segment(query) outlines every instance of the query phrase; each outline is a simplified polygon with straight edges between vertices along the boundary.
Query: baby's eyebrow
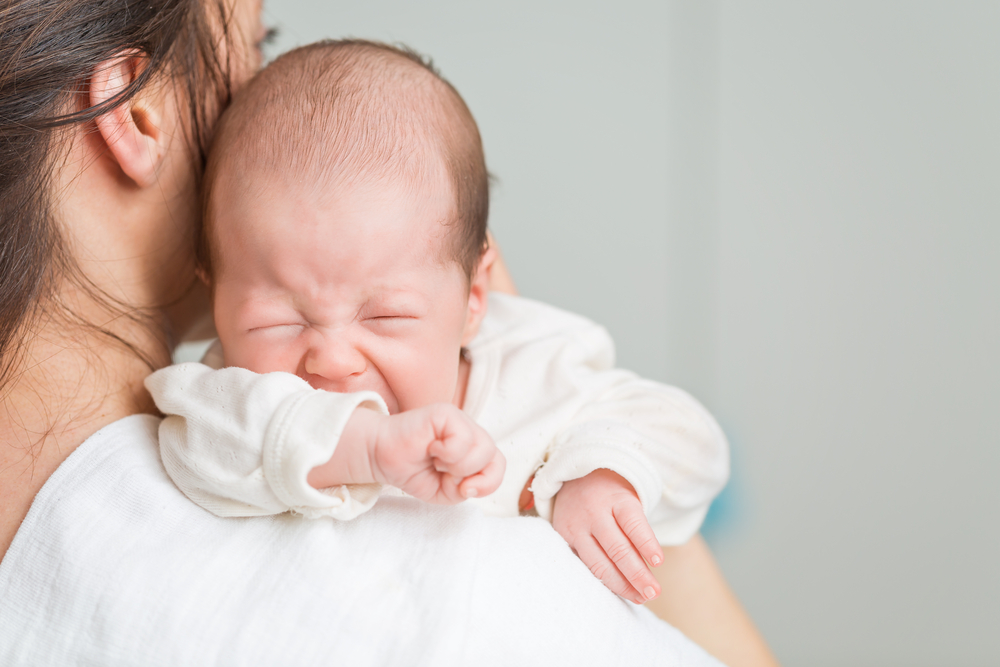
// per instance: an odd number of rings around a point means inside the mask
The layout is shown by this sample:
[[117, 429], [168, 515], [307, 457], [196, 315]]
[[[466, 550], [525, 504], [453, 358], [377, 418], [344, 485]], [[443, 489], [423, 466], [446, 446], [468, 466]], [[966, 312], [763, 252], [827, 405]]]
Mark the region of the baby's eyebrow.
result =
[[238, 306], [239, 312], [244, 313], [251, 312], [272, 311], [280, 309], [297, 309], [297, 305], [292, 295], [287, 290], [273, 288], [265, 290], [251, 290], [244, 294], [240, 300]]
[[285, 290], [269, 290], [269, 291], [256, 293], [247, 298], [244, 303], [245, 307], [257, 309], [297, 309], [298, 305], [294, 295]]
[[362, 312], [378, 308], [391, 308], [395, 309], [421, 311], [426, 309], [427, 301], [426, 297], [412, 290], [394, 289], [390, 291], [379, 291], [372, 294], [362, 305]]

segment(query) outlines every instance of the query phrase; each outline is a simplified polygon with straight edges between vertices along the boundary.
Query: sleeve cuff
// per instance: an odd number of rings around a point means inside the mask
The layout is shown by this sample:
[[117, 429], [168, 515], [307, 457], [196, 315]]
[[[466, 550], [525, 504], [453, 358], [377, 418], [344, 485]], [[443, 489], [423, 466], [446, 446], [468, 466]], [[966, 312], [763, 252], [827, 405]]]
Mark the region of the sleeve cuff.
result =
[[583, 444], [576, 443], [571, 447], [560, 448], [553, 452], [547, 461], [536, 473], [530, 489], [534, 496], [536, 512], [542, 517], [551, 522], [553, 499], [565, 482], [582, 477], [598, 469], [609, 469], [625, 478], [635, 489], [647, 517], [660, 501], [662, 483], [652, 464], [635, 451], [629, 451], [612, 441]]
[[342, 520], [352, 519], [370, 509], [376, 502], [381, 488], [379, 484], [347, 485], [320, 490], [315, 489], [307, 483], [307, 475], [313, 468], [326, 462], [332, 457], [344, 428], [356, 408], [363, 406], [388, 416], [386, 404], [377, 393], [368, 391], [344, 394], [321, 391], [312, 391], [290, 397], [280, 405], [265, 434], [263, 452], [263, 470], [265, 478], [279, 500], [292, 510], [309, 518], [331, 517]]

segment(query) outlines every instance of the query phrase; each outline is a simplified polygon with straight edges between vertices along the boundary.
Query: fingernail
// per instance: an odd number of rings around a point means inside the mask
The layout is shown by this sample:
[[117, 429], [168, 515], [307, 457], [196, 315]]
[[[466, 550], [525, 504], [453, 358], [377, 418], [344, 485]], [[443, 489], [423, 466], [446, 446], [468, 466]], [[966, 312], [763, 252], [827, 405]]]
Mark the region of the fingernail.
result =
[[658, 566], [662, 561], [662, 560], [659, 556], [655, 555], [650, 559], [651, 564], [654, 566]]
[[650, 600], [654, 598], [656, 594], [654, 588], [651, 586], [647, 586], [644, 590], [646, 600]]
[[466, 490], [464, 494], [466, 498], [472, 498], [477, 497], [478, 493], [477, 489], [473, 488], [471, 488]]

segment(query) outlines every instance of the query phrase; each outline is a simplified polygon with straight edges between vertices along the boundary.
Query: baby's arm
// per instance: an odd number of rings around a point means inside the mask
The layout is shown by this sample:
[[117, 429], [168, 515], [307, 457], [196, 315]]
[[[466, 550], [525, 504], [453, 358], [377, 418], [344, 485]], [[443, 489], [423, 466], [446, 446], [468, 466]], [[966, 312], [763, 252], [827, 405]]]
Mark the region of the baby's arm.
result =
[[[595, 392], [550, 449], [544, 466], [537, 472], [532, 485], [540, 515], [550, 516], [552, 498], [558, 493], [552, 518], [555, 527], [610, 589], [622, 596], [643, 603], [660, 590], [643, 559], [655, 565], [663, 556], [658, 544], [682, 544], [697, 532], [711, 502], [728, 478], [728, 448], [724, 435], [707, 411], [695, 400], [679, 389], [639, 378], [624, 370], [584, 372], [581, 383], [592, 382]], [[607, 470], [618, 474], [609, 478]]]
[[[467, 463], [484, 459], [494, 445], [468, 424], [468, 418], [455, 408], [447, 411], [433, 406], [413, 415], [389, 417], [383, 400], [373, 392], [340, 394], [312, 389], [304, 380], [288, 373], [257, 374], [240, 368], [212, 369], [201, 364], [182, 364], [166, 368], [148, 377], [145, 383], [161, 411], [167, 414], [160, 427], [159, 439], [163, 464], [176, 485], [193, 501], [220, 516], [249, 516], [281, 513], [290, 509], [307, 516], [351, 519], [367, 510], [376, 502], [381, 482], [394, 481], [415, 495], [440, 502], [457, 502], [470, 488], [483, 495], [492, 491], [502, 475], [504, 465], [491, 461], [475, 472], [485, 473], [460, 487], [461, 478], [452, 478], [468, 469]], [[331, 465], [343, 439], [343, 467]], [[335, 470], [340, 475], [328, 489], [324, 477]], [[320, 469], [312, 485], [307, 478], [316, 468]], [[427, 436], [421, 451], [418, 441]], [[397, 453], [394, 446], [405, 440]]]
[[604, 329], [580, 318], [567, 320], [567, 326], [545, 343], [550, 351], [546, 381], [560, 388], [572, 400], [579, 400], [580, 407], [549, 445], [530, 485], [539, 515], [552, 519], [558, 531], [613, 591], [631, 599], [646, 599], [648, 586], [656, 593], [660, 588], [643, 562], [663, 557], [656, 544], [681, 545], [697, 532], [710, 504], [728, 478], [728, 446], [721, 430], [707, 411], [697, 401], [679, 389], [637, 377], [631, 372], [613, 368], [614, 345]]

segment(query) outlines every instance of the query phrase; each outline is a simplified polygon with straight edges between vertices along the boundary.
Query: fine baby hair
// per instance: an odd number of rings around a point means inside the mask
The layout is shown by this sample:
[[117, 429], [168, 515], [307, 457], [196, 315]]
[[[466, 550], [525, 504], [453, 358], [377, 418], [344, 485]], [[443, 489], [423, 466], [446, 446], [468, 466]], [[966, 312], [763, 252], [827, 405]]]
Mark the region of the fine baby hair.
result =
[[208, 165], [204, 195], [204, 225], [199, 244], [199, 260], [205, 273], [211, 275], [220, 257], [212, 250], [213, 188], [219, 178], [241, 178], [247, 174], [282, 172], [300, 174], [303, 180], [327, 191], [317, 196], [335, 196], [338, 188], [378, 184], [399, 179], [418, 189], [445, 177], [450, 184], [454, 202], [450, 253], [467, 276], [471, 276], [485, 248], [490, 186], [480, 136], [474, 119], [458, 92], [437, 72], [430, 60], [407, 48], [354, 39], [319, 42], [286, 53], [258, 74], [238, 95], [219, 123]]

